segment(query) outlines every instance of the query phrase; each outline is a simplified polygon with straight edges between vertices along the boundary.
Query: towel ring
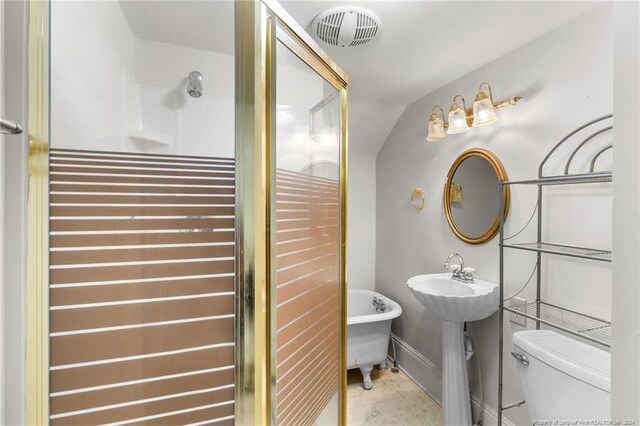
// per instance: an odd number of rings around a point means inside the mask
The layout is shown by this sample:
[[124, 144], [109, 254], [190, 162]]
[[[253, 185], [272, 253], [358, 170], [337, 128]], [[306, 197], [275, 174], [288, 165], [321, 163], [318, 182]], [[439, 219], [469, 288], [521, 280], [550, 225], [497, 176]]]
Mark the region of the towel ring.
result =
[[420, 211], [424, 208], [425, 204], [425, 202], [424, 191], [420, 188], [418, 187], [413, 190], [411, 194], [410, 201], [412, 206], [415, 210]]

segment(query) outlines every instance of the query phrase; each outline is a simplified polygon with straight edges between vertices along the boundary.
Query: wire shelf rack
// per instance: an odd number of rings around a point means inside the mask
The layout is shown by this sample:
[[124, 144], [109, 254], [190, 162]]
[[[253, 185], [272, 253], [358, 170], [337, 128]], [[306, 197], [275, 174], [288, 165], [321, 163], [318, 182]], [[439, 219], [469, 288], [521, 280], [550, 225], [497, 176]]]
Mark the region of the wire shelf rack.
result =
[[591, 183], [601, 183], [612, 182], [613, 176], [612, 172], [589, 172], [591, 173], [576, 174], [572, 174], [542, 177], [538, 179], [534, 179], [514, 181], [506, 181], [502, 183], [505, 185], [565, 185]]
[[[610, 347], [611, 326], [610, 322], [542, 301], [543, 253], [606, 262], [612, 262], [612, 252], [607, 250], [544, 242], [543, 231], [543, 193], [546, 186], [613, 182], [613, 173], [609, 170], [603, 170], [602, 158], [604, 153], [611, 152], [613, 145], [610, 136], [613, 128], [611, 113], [586, 123], [569, 133], [550, 150], [539, 165], [537, 178], [513, 181], [499, 181], [500, 189], [505, 186], [530, 185], [537, 185], [537, 242], [505, 243], [504, 226], [506, 215], [502, 213], [500, 217], [500, 295], [501, 305], [499, 310], [498, 401], [498, 424], [503, 425], [503, 411], [524, 404], [524, 401], [503, 405], [504, 325], [504, 315], [505, 311], [519, 315], [534, 321], [537, 330], [545, 325], [600, 345]], [[536, 300], [533, 302], [510, 306], [504, 305], [505, 266], [504, 249], [516, 249], [537, 252]], [[584, 167], [584, 161], [573, 161], [577, 158], [586, 156], [590, 159], [588, 167]], [[503, 212], [505, 200], [500, 190], [499, 211]], [[557, 170], [558, 160], [565, 163], [560, 175]], [[544, 172], [552, 165], [553, 173]], [[529, 280], [522, 289], [527, 287]]]
[[589, 259], [607, 262], [611, 262], [612, 256], [611, 251], [606, 250], [566, 245], [542, 242], [538, 243], [535, 242], [531, 243], [521, 243], [503, 244], [503, 247], [507, 248], [525, 250], [574, 257]]
[[610, 347], [611, 335], [611, 323], [607, 321], [590, 316], [555, 305], [541, 301], [516, 305], [508, 307], [504, 305], [504, 309], [511, 312], [555, 328], [606, 347]]

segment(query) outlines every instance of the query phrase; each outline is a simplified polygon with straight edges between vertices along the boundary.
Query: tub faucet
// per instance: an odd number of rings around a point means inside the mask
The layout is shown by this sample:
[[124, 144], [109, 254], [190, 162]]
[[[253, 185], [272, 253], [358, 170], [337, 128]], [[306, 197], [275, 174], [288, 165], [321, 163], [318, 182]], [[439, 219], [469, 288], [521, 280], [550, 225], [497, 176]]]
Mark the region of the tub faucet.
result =
[[378, 296], [374, 296], [373, 301], [373, 306], [375, 307], [376, 313], [384, 313], [386, 310], [386, 306], [383, 298]]
[[[465, 267], [464, 265], [464, 261], [461, 255], [457, 253], [454, 253], [449, 255], [444, 264], [444, 270], [452, 272], [452, 279], [462, 282], [467, 284], [474, 283], [474, 279], [473, 272], [475, 272], [475, 268]], [[451, 260], [455, 257], [459, 258], [460, 264], [451, 264]]]

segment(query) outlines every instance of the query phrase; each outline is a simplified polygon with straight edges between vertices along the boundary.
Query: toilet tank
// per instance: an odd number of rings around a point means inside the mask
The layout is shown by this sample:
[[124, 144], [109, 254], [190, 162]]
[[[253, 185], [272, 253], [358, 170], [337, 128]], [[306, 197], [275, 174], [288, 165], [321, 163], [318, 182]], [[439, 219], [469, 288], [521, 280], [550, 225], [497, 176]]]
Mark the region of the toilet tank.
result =
[[513, 334], [514, 354], [526, 356], [526, 360], [515, 358], [528, 411], [532, 421], [559, 420], [597, 420], [610, 419], [610, 353], [549, 330], [528, 330]]

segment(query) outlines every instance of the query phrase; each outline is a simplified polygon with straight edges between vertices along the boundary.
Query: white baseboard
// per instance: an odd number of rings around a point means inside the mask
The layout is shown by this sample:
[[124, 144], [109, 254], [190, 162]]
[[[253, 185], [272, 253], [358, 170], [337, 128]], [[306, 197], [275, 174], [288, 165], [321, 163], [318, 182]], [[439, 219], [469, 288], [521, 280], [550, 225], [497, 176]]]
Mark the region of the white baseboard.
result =
[[[397, 359], [400, 369], [421, 388], [435, 401], [441, 405], [442, 401], [442, 372], [436, 365], [415, 349], [392, 332], [391, 336], [396, 345]], [[390, 358], [394, 353], [390, 352]]]
[[[483, 426], [497, 426], [498, 422], [497, 415], [497, 410], [491, 407], [485, 405], [483, 411], [483, 415], [482, 419], [483, 423]], [[478, 413], [481, 408], [481, 403], [476, 395], [471, 395], [471, 402], [474, 409], [474, 413]], [[516, 424], [510, 421], [505, 417], [503, 416], [502, 422], [503, 426], [517, 426]]]
[[[401, 339], [396, 335], [392, 333], [391, 337], [395, 341], [399, 368], [414, 382], [430, 396], [433, 400], [442, 406], [442, 371], [431, 361], [406, 342]], [[497, 426], [497, 412], [495, 408], [484, 406], [483, 413], [483, 426]], [[481, 409], [479, 398], [472, 394], [471, 400], [475, 414]], [[518, 426], [513, 423], [503, 417], [503, 426]], [[391, 347], [388, 359], [389, 366], [393, 365], [392, 360], [393, 353]]]

